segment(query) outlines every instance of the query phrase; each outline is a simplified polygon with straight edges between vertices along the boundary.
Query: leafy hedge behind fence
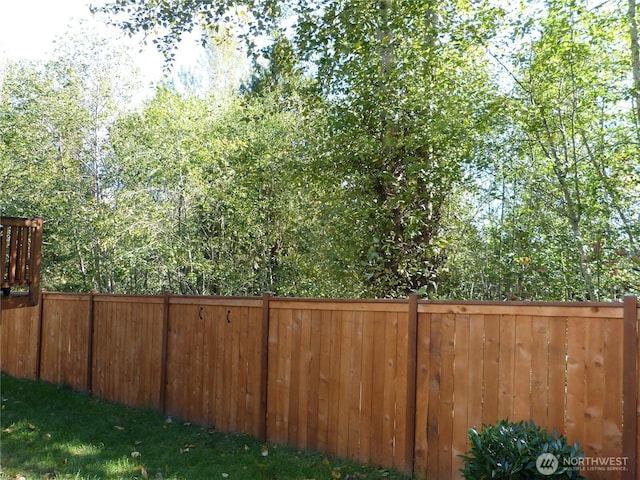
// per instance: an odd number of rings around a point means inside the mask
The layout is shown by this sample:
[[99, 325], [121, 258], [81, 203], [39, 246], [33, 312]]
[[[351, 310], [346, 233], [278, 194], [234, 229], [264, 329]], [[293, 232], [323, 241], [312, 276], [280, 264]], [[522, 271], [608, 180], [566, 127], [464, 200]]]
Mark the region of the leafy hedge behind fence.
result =
[[131, 406], [145, 406], [225, 431], [247, 433], [258, 438], [396, 468], [423, 478], [459, 479], [460, 455], [468, 450], [467, 429], [503, 418], [533, 420], [539, 425], [579, 441], [587, 457], [629, 457], [627, 471], [585, 471], [589, 479], [635, 479], [638, 450], [638, 306], [636, 297], [626, 297], [625, 303], [524, 303], [428, 302], [412, 297], [407, 300], [332, 300], [255, 297], [124, 296], [44, 293], [39, 306], [1, 312], [1, 369], [8, 374], [64, 384]]

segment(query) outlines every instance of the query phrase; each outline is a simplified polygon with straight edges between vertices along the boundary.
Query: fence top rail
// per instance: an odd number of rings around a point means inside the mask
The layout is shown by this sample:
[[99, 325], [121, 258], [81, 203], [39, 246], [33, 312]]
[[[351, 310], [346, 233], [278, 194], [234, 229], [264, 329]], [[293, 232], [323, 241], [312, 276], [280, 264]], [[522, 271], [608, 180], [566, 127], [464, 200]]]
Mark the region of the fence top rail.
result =
[[207, 306], [208, 305], [212, 306], [216, 305], [233, 306], [261, 307], [263, 301], [262, 297], [223, 296], [204, 296], [170, 295], [169, 300], [170, 304], [187, 304], [191, 305], [195, 304]]
[[[418, 299], [417, 304], [418, 313], [486, 315], [517, 315], [522, 316], [602, 318], [623, 318], [624, 308], [623, 302], [514, 302], [484, 301], [426, 300]], [[342, 299], [281, 297], [269, 296], [269, 308], [278, 309], [361, 311], [408, 312], [408, 299]], [[262, 307], [264, 297], [238, 296], [218, 296], [176, 295], [169, 293], [165, 295], [92, 294], [95, 302], [128, 302], [163, 303], [168, 295], [169, 304], [182, 305], [212, 305]], [[91, 293], [43, 292], [48, 298], [89, 300]]]
[[538, 302], [444, 302], [422, 302], [418, 303], [418, 312], [423, 313], [485, 315], [493, 314], [500, 315], [537, 316], [547, 317], [620, 318], [624, 317], [623, 303], [588, 303], [582, 302], [578, 303]]
[[[261, 307], [262, 303], [262, 297], [244, 297], [222, 296], [186, 296], [169, 294], [169, 304], [185, 304], [239, 306]], [[153, 295], [109, 294], [93, 293], [93, 298], [95, 302], [139, 303], [160, 304], [164, 303], [165, 295]], [[42, 292], [48, 299], [71, 300], [83, 300], [88, 301], [92, 295], [91, 293], [53, 292]]]
[[43, 290], [42, 292], [42, 296], [48, 299], [70, 300], [79, 301], [87, 301], [91, 298], [89, 293], [83, 293], [61, 292], [51, 292]]
[[393, 312], [407, 312], [407, 299], [347, 299], [301, 298], [272, 297], [270, 300], [270, 308], [279, 309], [292, 309], [307, 310], [311, 309], [324, 310], [349, 311], [370, 311]]
[[0, 219], [0, 225], [6, 226], [27, 227], [42, 227], [43, 219], [39, 217], [28, 218], [16, 217], [5, 217], [3, 215]]

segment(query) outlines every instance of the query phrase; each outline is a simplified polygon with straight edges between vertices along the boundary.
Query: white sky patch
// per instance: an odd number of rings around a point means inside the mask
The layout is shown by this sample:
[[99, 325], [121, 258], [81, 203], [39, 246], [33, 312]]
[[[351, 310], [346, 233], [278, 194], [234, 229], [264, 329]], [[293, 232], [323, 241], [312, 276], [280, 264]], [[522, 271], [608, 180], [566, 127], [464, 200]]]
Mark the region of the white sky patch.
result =
[[[125, 45], [129, 46], [134, 56], [133, 60], [139, 69], [144, 82], [148, 85], [155, 84], [163, 78], [164, 58], [150, 41], [146, 45], [141, 43], [141, 37], [130, 38], [115, 27], [106, 24], [107, 19], [100, 16], [94, 17], [89, 10], [90, 3], [96, 6], [106, 4], [107, 0], [0, 0], [0, 64], [5, 60], [29, 60], [46, 61], [54, 58], [55, 41], [64, 37], [67, 32], [81, 23], [91, 30], [107, 37], [115, 37]], [[182, 68], [193, 71], [201, 60], [203, 50], [196, 40], [186, 37], [179, 46], [173, 71], [178, 72]]]

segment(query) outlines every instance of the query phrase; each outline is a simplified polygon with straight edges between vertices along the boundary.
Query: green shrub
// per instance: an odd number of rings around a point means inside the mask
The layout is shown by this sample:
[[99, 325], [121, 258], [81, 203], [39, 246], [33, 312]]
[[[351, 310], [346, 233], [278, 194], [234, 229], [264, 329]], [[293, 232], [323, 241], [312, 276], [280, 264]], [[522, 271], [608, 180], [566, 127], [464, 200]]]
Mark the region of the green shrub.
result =
[[[471, 427], [468, 433], [471, 448], [467, 455], [461, 455], [464, 461], [464, 467], [460, 470], [465, 480], [510, 479], [524, 480], [552, 478], [575, 479], [585, 479], [580, 475], [579, 468], [572, 465], [579, 465], [579, 458], [585, 455], [579, 449], [577, 440], [573, 446], [569, 446], [565, 438], [554, 431], [554, 435], [535, 425], [533, 421], [513, 423], [506, 420], [500, 420], [494, 425], [484, 425], [481, 431]], [[539, 456], [543, 454], [555, 455], [556, 463], [550, 455]]]

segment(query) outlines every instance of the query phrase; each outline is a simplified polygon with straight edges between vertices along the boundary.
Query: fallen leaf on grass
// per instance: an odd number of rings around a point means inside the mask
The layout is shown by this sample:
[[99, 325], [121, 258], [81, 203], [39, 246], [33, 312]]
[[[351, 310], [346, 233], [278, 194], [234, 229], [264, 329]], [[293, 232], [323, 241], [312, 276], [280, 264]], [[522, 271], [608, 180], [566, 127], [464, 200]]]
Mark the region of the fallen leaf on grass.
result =
[[33, 430], [32, 431], [36, 430], [37, 427], [34, 424], [30, 423], [28, 425], [29, 430]]
[[121, 431], [124, 430], [126, 429], [124, 427], [119, 425], [115, 425], [114, 428]]
[[269, 454], [268, 448], [265, 446], [263, 446], [261, 450], [261, 455], [264, 457], [268, 456]]
[[181, 448], [180, 452], [183, 453], [189, 452], [192, 449], [197, 447], [197, 445], [193, 444], [185, 444], [183, 448]]
[[139, 458], [141, 455], [141, 453], [137, 451], [133, 451], [131, 454], [131, 457], [134, 458]]
[[144, 465], [140, 464], [135, 467], [135, 471], [136, 470], [140, 471], [141, 474], [144, 479], [148, 478], [148, 473]]

